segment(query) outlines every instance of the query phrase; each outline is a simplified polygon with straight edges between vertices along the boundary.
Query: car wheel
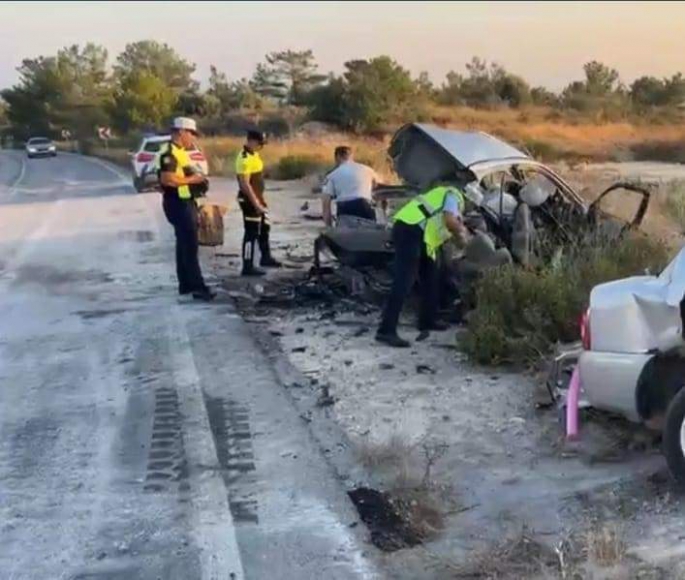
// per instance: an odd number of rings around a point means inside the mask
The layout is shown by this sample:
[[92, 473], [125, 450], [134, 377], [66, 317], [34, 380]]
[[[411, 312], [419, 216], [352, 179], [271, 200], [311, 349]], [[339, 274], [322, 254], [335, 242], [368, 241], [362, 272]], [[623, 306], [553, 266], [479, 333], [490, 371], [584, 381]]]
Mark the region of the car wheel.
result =
[[663, 430], [663, 440], [662, 447], [669, 469], [671, 473], [678, 483], [685, 485], [685, 389], [681, 389], [671, 401], [667, 409], [666, 418]]

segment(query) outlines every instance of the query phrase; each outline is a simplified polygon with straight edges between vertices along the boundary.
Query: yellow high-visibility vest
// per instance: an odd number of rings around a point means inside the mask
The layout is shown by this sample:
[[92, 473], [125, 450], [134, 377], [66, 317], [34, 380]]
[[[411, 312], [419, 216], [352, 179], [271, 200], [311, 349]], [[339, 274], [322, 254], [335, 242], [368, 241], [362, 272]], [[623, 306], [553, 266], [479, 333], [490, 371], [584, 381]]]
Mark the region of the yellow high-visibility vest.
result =
[[460, 211], [463, 211], [465, 201], [462, 193], [456, 187], [438, 186], [423, 194], [417, 196], [402, 207], [393, 217], [393, 221], [399, 221], [411, 225], [418, 225], [423, 227], [424, 231], [423, 239], [426, 246], [426, 252], [431, 259], [435, 259], [440, 246], [452, 236], [444, 221], [443, 210], [447, 195], [455, 195]]
[[[186, 176], [186, 169], [192, 168], [193, 164], [187, 151], [181, 147], [179, 147], [172, 142], [169, 142], [165, 149], [161, 150], [156, 159], [156, 163], [158, 172], [164, 170], [161, 166], [161, 160], [164, 155], [168, 153], [172, 155], [176, 161], [176, 166], [173, 173], [181, 178]], [[189, 185], [177, 186], [178, 198], [184, 200], [192, 199], [192, 193]]]

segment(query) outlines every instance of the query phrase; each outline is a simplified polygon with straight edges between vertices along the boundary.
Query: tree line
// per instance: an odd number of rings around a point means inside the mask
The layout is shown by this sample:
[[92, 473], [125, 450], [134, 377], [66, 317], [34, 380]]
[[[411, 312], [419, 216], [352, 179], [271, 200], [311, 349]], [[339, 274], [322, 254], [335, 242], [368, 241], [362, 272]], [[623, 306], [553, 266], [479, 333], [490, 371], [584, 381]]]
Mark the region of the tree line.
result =
[[432, 106], [465, 106], [477, 108], [521, 108], [533, 105], [594, 116], [597, 120], [622, 118], [655, 110], [676, 110], [685, 104], [685, 79], [680, 72], [668, 78], [643, 76], [628, 85], [622, 82], [618, 71], [594, 60], [583, 66], [584, 77], [555, 92], [541, 86], [535, 86], [496, 63], [474, 57], [461, 72], [450, 71], [440, 85], [433, 83], [426, 72], [415, 76], [388, 55], [347, 61], [341, 74], [321, 74], [312, 50], [286, 50], [267, 54], [249, 78], [230, 80], [226, 73], [211, 65], [208, 86], [203, 90], [193, 76], [197, 69], [167, 44], [147, 40], [131, 43], [110, 63], [106, 48], [93, 44], [67, 46], [55, 55], [24, 59], [18, 68], [19, 82], [1, 92], [5, 117], [12, 133], [20, 139], [37, 134], [56, 136], [65, 128], [76, 137], [92, 137], [97, 126], [111, 126], [120, 134], [159, 129], [175, 114], [198, 116], [202, 124], [219, 133], [236, 111], [294, 110], [310, 119], [330, 123], [342, 129], [359, 132], [377, 132], [393, 121], [426, 118]]

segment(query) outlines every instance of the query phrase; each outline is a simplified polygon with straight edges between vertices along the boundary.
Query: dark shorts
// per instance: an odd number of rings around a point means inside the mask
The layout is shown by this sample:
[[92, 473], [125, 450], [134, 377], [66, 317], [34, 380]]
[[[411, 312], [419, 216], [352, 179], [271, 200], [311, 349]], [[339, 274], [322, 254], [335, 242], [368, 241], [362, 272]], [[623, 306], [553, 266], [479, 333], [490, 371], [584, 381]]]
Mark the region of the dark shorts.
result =
[[340, 216], [344, 215], [357, 217], [369, 220], [376, 221], [376, 213], [369, 200], [361, 198], [337, 203], [337, 215]]

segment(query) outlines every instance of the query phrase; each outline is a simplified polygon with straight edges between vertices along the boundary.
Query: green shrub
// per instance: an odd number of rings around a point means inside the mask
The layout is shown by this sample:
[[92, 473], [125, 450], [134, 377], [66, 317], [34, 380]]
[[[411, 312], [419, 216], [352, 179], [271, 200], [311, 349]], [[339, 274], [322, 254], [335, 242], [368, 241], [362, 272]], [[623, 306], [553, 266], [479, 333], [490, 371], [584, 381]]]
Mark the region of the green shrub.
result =
[[268, 168], [267, 172], [267, 176], [279, 180], [288, 180], [299, 179], [316, 172], [326, 165], [320, 158], [314, 156], [300, 155], [288, 155], [279, 159], [274, 168]]
[[573, 341], [579, 338], [578, 321], [588, 302], [591, 289], [600, 283], [642, 273], [647, 269], [656, 274], [666, 265], [668, 257], [667, 247], [661, 243], [636, 234], [615, 241], [599, 243], [593, 239], [573, 248], [568, 248], [548, 266], [539, 270], [527, 270], [513, 265], [493, 270], [485, 274], [476, 286], [476, 308], [469, 314], [468, 330], [462, 341], [462, 347], [476, 361], [483, 364], [534, 364], [550, 353], [555, 343]]

